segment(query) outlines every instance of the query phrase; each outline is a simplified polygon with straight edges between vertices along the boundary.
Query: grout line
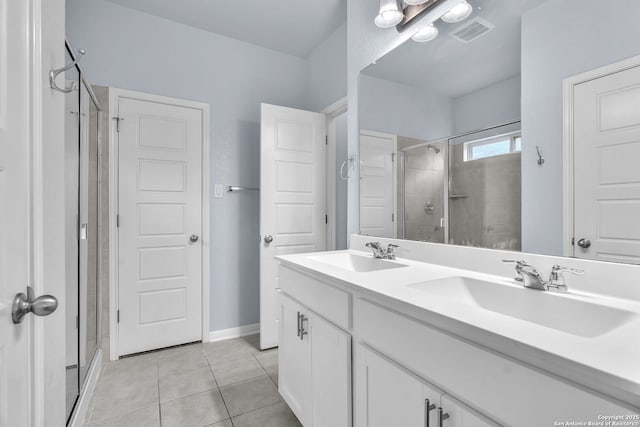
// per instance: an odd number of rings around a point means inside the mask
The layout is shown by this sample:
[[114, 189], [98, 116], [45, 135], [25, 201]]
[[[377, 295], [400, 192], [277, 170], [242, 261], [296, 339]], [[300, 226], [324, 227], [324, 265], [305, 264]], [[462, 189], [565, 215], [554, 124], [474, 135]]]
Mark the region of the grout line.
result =
[[230, 412], [223, 394], [217, 379], [214, 373], [210, 362], [208, 357], [206, 355], [206, 351], [205, 353], [205, 359], [206, 361], [217, 388], [217, 390], [220, 394], [222, 401], [230, 421], [233, 427], [234, 425]]

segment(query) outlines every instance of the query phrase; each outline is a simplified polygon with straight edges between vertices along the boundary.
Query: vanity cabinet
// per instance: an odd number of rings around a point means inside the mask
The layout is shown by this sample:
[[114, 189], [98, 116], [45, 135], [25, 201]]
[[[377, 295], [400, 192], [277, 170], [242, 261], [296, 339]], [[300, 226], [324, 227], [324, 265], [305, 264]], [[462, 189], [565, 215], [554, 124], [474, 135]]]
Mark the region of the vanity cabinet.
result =
[[279, 392], [303, 425], [307, 427], [347, 427], [351, 425], [351, 336], [305, 306], [284, 293], [280, 294]]
[[355, 400], [355, 427], [386, 427], [395, 425], [407, 427], [488, 427], [492, 425], [449, 396], [432, 386], [425, 383], [392, 362], [365, 346], [359, 345], [357, 349], [356, 377], [360, 387]]

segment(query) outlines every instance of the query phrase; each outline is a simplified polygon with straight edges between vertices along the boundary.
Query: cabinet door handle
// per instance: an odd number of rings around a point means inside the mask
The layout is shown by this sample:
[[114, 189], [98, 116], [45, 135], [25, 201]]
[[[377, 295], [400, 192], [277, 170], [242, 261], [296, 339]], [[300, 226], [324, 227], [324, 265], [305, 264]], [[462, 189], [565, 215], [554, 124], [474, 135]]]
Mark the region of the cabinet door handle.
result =
[[300, 339], [303, 340], [305, 335], [309, 334], [308, 333], [305, 329], [304, 327], [304, 323], [302, 323], [308, 320], [308, 319], [309, 318], [302, 314], [300, 316]]
[[425, 427], [430, 427], [430, 413], [433, 409], [437, 409], [435, 404], [431, 404], [429, 399], [425, 399]]
[[301, 315], [299, 311], [297, 313], [297, 336], [300, 337], [301, 333]]
[[439, 414], [439, 427], [443, 427], [443, 424], [444, 420], [449, 419], [450, 417], [448, 413], [443, 413], [443, 411], [442, 407], [440, 407], [438, 408]]

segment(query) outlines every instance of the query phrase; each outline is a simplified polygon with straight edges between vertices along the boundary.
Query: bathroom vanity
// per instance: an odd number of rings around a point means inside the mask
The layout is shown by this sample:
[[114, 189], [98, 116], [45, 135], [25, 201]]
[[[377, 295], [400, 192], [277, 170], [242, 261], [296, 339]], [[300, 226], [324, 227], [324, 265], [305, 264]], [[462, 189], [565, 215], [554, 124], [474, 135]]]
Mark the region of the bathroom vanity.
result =
[[[385, 246], [390, 243], [400, 245], [396, 260], [375, 259], [365, 245], [371, 238], [353, 235], [349, 251], [279, 256], [279, 310], [280, 316], [279, 391], [304, 426], [489, 426], [496, 425], [529, 426], [578, 425], [614, 421], [640, 426], [640, 388], [640, 297], [620, 294], [615, 284], [594, 284], [616, 265], [527, 254], [518, 255], [546, 273], [557, 261], [587, 270], [583, 277], [567, 277], [568, 293], [528, 289], [514, 283], [514, 266], [501, 263], [503, 257], [513, 257], [513, 253], [474, 248], [452, 248], [434, 244], [378, 238]], [[637, 274], [637, 266], [618, 266], [617, 281]]]

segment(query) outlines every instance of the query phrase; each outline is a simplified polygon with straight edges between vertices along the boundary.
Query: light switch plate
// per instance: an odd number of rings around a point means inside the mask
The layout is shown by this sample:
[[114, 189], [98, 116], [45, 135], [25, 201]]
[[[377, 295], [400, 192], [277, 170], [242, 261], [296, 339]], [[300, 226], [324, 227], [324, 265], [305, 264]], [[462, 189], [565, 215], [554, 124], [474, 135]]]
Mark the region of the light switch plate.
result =
[[224, 188], [223, 184], [214, 184], [214, 198], [222, 198], [224, 194]]

